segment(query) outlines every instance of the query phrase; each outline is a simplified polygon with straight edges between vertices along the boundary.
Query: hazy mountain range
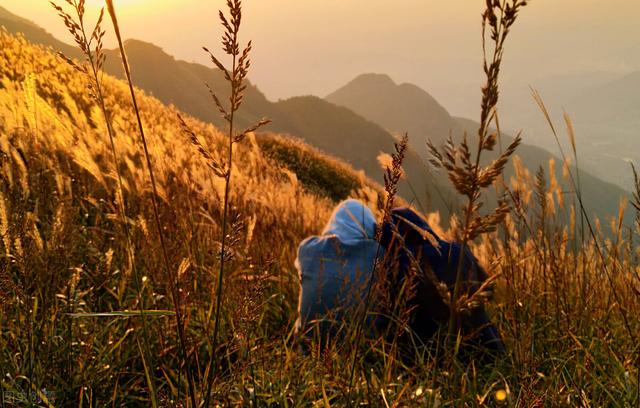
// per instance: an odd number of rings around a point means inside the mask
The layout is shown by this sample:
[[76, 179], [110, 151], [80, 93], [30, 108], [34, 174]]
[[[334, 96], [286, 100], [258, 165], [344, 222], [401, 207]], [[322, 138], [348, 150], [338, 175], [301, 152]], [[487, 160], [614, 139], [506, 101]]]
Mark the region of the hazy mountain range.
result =
[[[570, 151], [563, 115], [566, 111], [573, 123], [577, 143], [580, 166], [604, 180], [617, 184], [627, 189], [632, 189], [632, 174], [629, 162], [640, 163], [640, 71], [625, 74], [603, 71], [588, 72], [560, 75], [531, 81], [531, 87], [539, 91], [545, 102], [557, 129], [560, 141], [566, 150]], [[523, 129], [526, 140], [558, 153], [557, 143], [541, 111], [534, 102], [531, 96], [531, 89], [527, 86], [509, 87], [501, 105], [502, 123], [506, 129]]]
[[[440, 144], [450, 133], [459, 138], [465, 130], [474, 135], [478, 124], [466, 119], [454, 118], [429, 94], [415, 85], [407, 84], [396, 85], [388, 76], [368, 74], [360, 76], [324, 99], [313, 96], [302, 96], [276, 102], [269, 101], [255, 85], [249, 84], [245, 96], [245, 102], [238, 117], [241, 127], [265, 116], [273, 120], [270, 130], [295, 136], [320, 149], [344, 160], [377, 181], [382, 181], [382, 171], [376, 157], [382, 152], [391, 153], [395, 141], [394, 132], [409, 132], [411, 148], [404, 165], [409, 182], [401, 186], [400, 193], [409, 200], [414, 196], [426, 210], [438, 210], [446, 216], [454, 199], [445, 175], [433, 175], [424, 161], [426, 155], [425, 142], [428, 138]], [[135, 40], [127, 40], [126, 46], [136, 85], [165, 103], [174, 105], [185, 112], [220, 127], [224, 124], [213, 104], [205, 82], [225, 101], [228, 96], [228, 87], [220, 71], [198, 64], [176, 60], [155, 45]], [[582, 171], [583, 193], [589, 210], [601, 216], [617, 213], [619, 199], [627, 193], [622, 189]], [[29, 41], [51, 47], [71, 57], [80, 58], [79, 51], [55, 38], [36, 25], [0, 8], [0, 25], [12, 32], [22, 32]], [[532, 171], [541, 165], [547, 168], [548, 160], [554, 155], [543, 149], [523, 144], [517, 152]], [[119, 54], [109, 50], [105, 71], [117, 77], [123, 78]], [[556, 159], [558, 172], [561, 168], [561, 161]], [[509, 137], [505, 136], [502, 143], [509, 144]]]
[[[451, 134], [455, 138], [459, 138], [466, 133], [472, 138], [476, 135], [479, 124], [473, 120], [453, 117], [427, 92], [412, 84], [396, 84], [387, 75], [367, 74], [360, 76], [327, 97], [329, 101], [349, 108], [366, 118], [380, 124], [387, 129], [394, 132], [405, 130], [414, 136], [411, 140], [412, 146], [421, 156], [426, 158], [427, 151], [425, 142], [427, 138], [440, 145]], [[613, 206], [625, 192], [613, 184], [604, 182], [590, 173], [580, 170], [581, 187], [587, 208], [598, 213], [605, 208], [608, 214], [615, 214]], [[562, 160], [545, 149], [527, 144], [522, 144], [515, 153], [521, 158], [523, 165], [534, 172], [541, 164], [548, 173], [548, 162], [552, 157], [556, 163], [556, 176], [565, 191], [573, 191], [571, 183], [562, 181]], [[506, 146], [513, 141], [513, 137], [503, 134], [502, 145]], [[512, 166], [506, 166], [505, 175], [507, 180], [514, 174]], [[498, 154], [497, 150], [493, 155], [488, 155], [485, 160], [493, 159]]]

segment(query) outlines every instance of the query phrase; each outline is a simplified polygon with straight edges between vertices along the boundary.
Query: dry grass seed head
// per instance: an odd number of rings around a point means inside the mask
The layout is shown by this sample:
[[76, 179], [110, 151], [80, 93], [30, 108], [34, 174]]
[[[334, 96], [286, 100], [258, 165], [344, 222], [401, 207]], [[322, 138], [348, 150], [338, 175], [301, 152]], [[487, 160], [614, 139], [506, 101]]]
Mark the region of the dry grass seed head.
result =
[[[391, 165], [386, 168], [384, 175], [385, 198], [379, 197], [378, 208], [382, 209], [383, 215], [382, 224], [391, 220], [391, 211], [393, 208], [398, 189], [398, 184], [403, 176], [402, 164], [404, 160], [408, 146], [408, 134], [405, 133], [400, 139], [400, 140], [394, 143], [395, 152], [391, 156]], [[381, 229], [378, 229], [376, 238], [379, 242], [381, 238]]]

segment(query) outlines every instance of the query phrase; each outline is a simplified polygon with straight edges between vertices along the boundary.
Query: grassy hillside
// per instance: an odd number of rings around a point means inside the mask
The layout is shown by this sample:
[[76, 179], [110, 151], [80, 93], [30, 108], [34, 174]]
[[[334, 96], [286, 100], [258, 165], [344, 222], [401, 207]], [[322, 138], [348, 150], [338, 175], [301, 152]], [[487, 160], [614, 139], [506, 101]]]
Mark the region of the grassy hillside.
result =
[[[266, 129], [300, 138], [307, 143], [347, 162], [357, 170], [363, 170], [368, 178], [383, 183], [383, 172], [376, 158], [380, 153], [392, 151], [395, 139], [390, 132], [345, 109], [340, 109], [316, 97], [296, 97], [285, 101], [269, 102], [254, 84], [247, 83], [248, 87], [245, 92], [244, 102], [237, 116], [238, 126], [245, 127], [265, 116], [273, 121]], [[222, 127], [225, 123], [215, 108], [206, 84], [224, 101], [229, 98], [229, 87], [220, 71], [198, 64], [177, 60], [155, 45], [135, 40], [128, 40], [125, 44], [130, 62], [134, 68], [133, 83], [166, 104], [174, 105], [179, 109], [199, 119]], [[405, 169], [410, 185], [403, 181], [399, 191], [407, 201], [416, 202], [429, 211], [438, 211], [448, 216], [452, 205], [457, 202], [445, 180], [434, 177], [423, 178], [423, 173], [428, 170], [421, 159], [414, 153], [410, 153], [405, 162]], [[120, 79], [124, 78], [119, 52], [107, 50], [106, 72]], [[22, 31], [18, 28], [15, 32], [23, 32], [29, 41], [40, 43], [38, 33], [42, 30], [34, 26], [28, 26]], [[49, 36], [42, 43], [59, 51], [67, 52], [70, 47], [60, 47], [60, 42]], [[0, 18], [0, 26], [9, 20]], [[77, 56], [77, 51], [73, 51], [69, 56]], [[359, 150], [359, 154], [354, 154], [355, 149]]]
[[[150, 207], [151, 192], [127, 87], [113, 77], [105, 77], [106, 102], [115, 127], [118, 162], [125, 183], [126, 222], [117, 215], [115, 170], [103, 119], [88, 92], [86, 79], [49, 52], [0, 31], [0, 254], [0, 360], [2, 401], [17, 405], [72, 406], [150, 406], [154, 389], [161, 406], [187, 406], [185, 368], [194, 375], [198, 392], [202, 389], [212, 332], [211, 316], [220, 243], [222, 181], [214, 177], [181, 130], [176, 110], [139, 91], [142, 121], [147, 133], [160, 193], [160, 223], [165, 237], [170, 267], [168, 275], [163, 272], [162, 252]], [[348, 387], [353, 343], [346, 337], [324, 349], [314, 342], [310, 354], [301, 353], [291, 341], [299, 281], [292, 262], [299, 240], [322, 229], [336, 200], [358, 185], [352, 195], [374, 199], [376, 187], [347, 167], [302, 144], [275, 135], [246, 138], [237, 148], [231, 195], [231, 249], [228, 253], [214, 400], [220, 406], [381, 406], [638, 406], [638, 353], [640, 268], [634, 232], [618, 228], [615, 241], [605, 241], [596, 225], [598, 245], [578, 233], [579, 216], [557, 229], [551, 223], [563, 211], [550, 199], [559, 193], [558, 185], [535, 185], [523, 169], [514, 181], [521, 198], [501, 229], [474, 242], [472, 249], [496, 281], [495, 298], [488, 306], [510, 352], [496, 364], [464, 363], [451, 356], [417, 355], [417, 365], [406, 366], [392, 345], [378, 340], [362, 341], [365, 358], [356, 361], [353, 387]], [[182, 367], [168, 286], [173, 280], [179, 287], [180, 306], [185, 319], [189, 366]], [[187, 122], [217, 158], [223, 150], [223, 137], [215, 127], [187, 117]], [[292, 114], [310, 105], [337, 112], [347, 127], [355, 114], [327, 103], [304, 104], [304, 100], [291, 110], [293, 123], [304, 123], [310, 116]], [[322, 137], [335, 137], [363, 160], [371, 160], [357, 144], [351, 146], [328, 131]], [[132, 257], [128, 256], [124, 225], [131, 229]], [[141, 318], [139, 308], [151, 310]], [[438, 216], [429, 217], [437, 227]]]
[[[137, 321], [103, 319], [75, 321], [64, 314], [71, 313], [137, 309], [133, 270], [145, 277], [143, 291], [149, 308], [170, 309], [165, 297], [167, 281], [161, 272], [162, 268], [150, 210], [149, 187], [126, 86], [111, 77], [105, 77], [108, 107], [113, 116], [116, 133], [116, 146], [125, 183], [128, 221], [134, 238], [135, 265], [127, 264], [123, 232], [117, 215], [115, 174], [104, 123], [87, 91], [85, 79], [53, 54], [0, 31], [0, 60], [4, 62], [0, 67], [0, 154], [2, 169], [0, 193], [0, 253], [0, 291], [2, 322], [0, 368], [14, 376], [3, 381], [4, 392], [24, 388], [23, 375], [34, 380], [34, 387], [58, 390], [58, 404], [65, 405], [84, 384], [103, 399], [117, 383], [135, 390], [145, 383], [135, 343], [139, 336], [129, 334], [140, 327]], [[298, 241], [320, 230], [332, 209], [333, 201], [325, 196], [336, 198], [378, 189], [345, 165], [315, 153], [309, 163], [294, 168], [299, 177], [277, 164], [291, 160], [267, 157], [253, 137], [239, 147], [231, 195], [234, 220], [245, 236], [237, 246], [238, 259], [249, 259], [265, 290], [278, 295], [264, 300], [272, 305], [263, 312], [270, 323], [263, 328], [269, 336], [288, 331], [295, 316], [297, 278], [292, 265]], [[169, 242], [171, 265], [181, 272], [181, 284], [188, 292], [193, 330], [202, 326], [205, 310], [198, 308], [210, 294], [219, 225], [221, 185], [211, 174], [180, 129], [176, 111], [147, 96], [141, 98], [142, 118], [149, 135], [161, 200], [161, 217]], [[153, 319], [154, 346], [160, 364], [172, 371], [177, 361], [172, 349], [172, 319], [164, 318]], [[315, 182], [310, 166], [318, 166], [338, 173], [347, 190], [329, 185], [341, 195], [317, 194]], [[215, 153], [222, 150], [222, 137], [215, 127], [190, 119], [189, 124]], [[307, 148], [282, 138], [273, 138], [269, 152], [277, 148], [292, 155]], [[247, 273], [241, 269], [229, 276], [230, 288]], [[159, 379], [168, 374], [168, 385], [179, 380], [171, 371], [157, 372]], [[24, 315], [23, 305], [39, 302], [32, 315]], [[37, 333], [20, 322], [27, 318], [39, 326]], [[194, 337], [192, 347], [199, 349], [207, 337]], [[35, 360], [14, 359], [16, 353], [29, 353]], [[25, 350], [27, 338], [35, 339], [36, 349]], [[119, 401], [132, 404], [135, 393]], [[242, 296], [241, 284], [231, 290]]]
[[330, 158], [318, 150], [298, 140], [274, 134], [262, 134], [257, 137], [257, 142], [264, 156], [272, 160], [278, 165], [290, 170], [308, 190], [337, 202], [356, 195], [369, 193], [373, 198], [382, 193], [381, 188], [374, 182], [367, 180], [363, 172], [357, 172], [343, 162]]

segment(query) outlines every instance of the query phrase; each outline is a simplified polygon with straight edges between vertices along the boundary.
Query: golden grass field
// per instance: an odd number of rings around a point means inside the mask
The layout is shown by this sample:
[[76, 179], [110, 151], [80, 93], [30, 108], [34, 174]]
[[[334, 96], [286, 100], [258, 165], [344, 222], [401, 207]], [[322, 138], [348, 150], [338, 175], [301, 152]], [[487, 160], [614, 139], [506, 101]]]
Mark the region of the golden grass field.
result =
[[[177, 287], [186, 338], [187, 364], [181, 356], [172, 300], [151, 204], [152, 192], [127, 84], [105, 75], [103, 81], [106, 108], [110, 112], [125, 197], [120, 197], [106, 123], [89, 90], [87, 79], [53, 53], [0, 30], [0, 331], [0, 361], [3, 406], [190, 406], [187, 370], [195, 380], [196, 393], [205, 389], [217, 284], [225, 179], [215, 177], [182, 128], [177, 111], [138, 91], [139, 112], [146, 132], [159, 198], [159, 219], [168, 255], [169, 273]], [[235, 146], [229, 203], [228, 253], [225, 258], [224, 283], [212, 400], [218, 406], [446, 406], [612, 406], [631, 407], [640, 405], [639, 363], [640, 307], [640, 223], [629, 229], [620, 222], [624, 211], [634, 211], [626, 202], [611, 220], [593, 221], [593, 236], [577, 208], [576, 195], [560, 191], [552, 169], [524, 169], [515, 157], [516, 176], [490, 187], [511, 192], [510, 212], [494, 232], [483, 233], [469, 245], [495, 281], [495, 299], [487, 305], [509, 349], [505, 359], [489, 365], [463, 364], [453, 358], [444, 362], [426, 355], [415, 367], [405, 367], [390, 346], [375, 340], [358, 342], [367, 357], [358, 363], [353, 384], [349, 384], [351, 344], [337, 344], [317, 355], [300, 355], [292, 342], [299, 282], [294, 265], [296, 245], [307, 236], [319, 233], [337, 201], [348, 196], [362, 198], [374, 209], [382, 188], [339, 161], [286, 136], [262, 134], [250, 134]], [[225, 135], [216, 128], [181, 114], [188, 126], [216, 159], [225, 157]], [[445, 236], [456, 238], [463, 219], [455, 216], [443, 232], [438, 214], [427, 214], [430, 223]], [[117, 203], [124, 203], [131, 248], [126, 238]]]

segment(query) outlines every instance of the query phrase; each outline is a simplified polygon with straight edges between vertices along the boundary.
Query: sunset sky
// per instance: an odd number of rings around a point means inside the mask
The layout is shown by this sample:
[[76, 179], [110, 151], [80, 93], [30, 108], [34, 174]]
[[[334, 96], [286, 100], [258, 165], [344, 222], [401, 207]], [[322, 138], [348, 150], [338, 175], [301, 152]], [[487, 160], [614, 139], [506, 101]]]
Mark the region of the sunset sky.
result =
[[[484, 1], [473, 0], [245, 0], [242, 40], [254, 40], [253, 66], [250, 78], [272, 100], [303, 94], [326, 95], [359, 74], [367, 72], [387, 73], [399, 82], [412, 82], [426, 89], [454, 113], [464, 113], [463, 100], [473, 97], [475, 106], [480, 84], [480, 15]], [[503, 79], [506, 84], [526, 84], [551, 75], [604, 71], [622, 73], [640, 70], [640, 0], [532, 0], [524, 10], [508, 44]], [[220, 29], [215, 12], [225, 4], [223, 0], [116, 0], [125, 36], [155, 43], [179, 59], [209, 63], [201, 49], [201, 45], [214, 46], [219, 44]], [[1, 6], [40, 25], [60, 39], [70, 43], [69, 35], [46, 0], [0, 0]], [[88, 0], [91, 12], [95, 12], [102, 1]]]

